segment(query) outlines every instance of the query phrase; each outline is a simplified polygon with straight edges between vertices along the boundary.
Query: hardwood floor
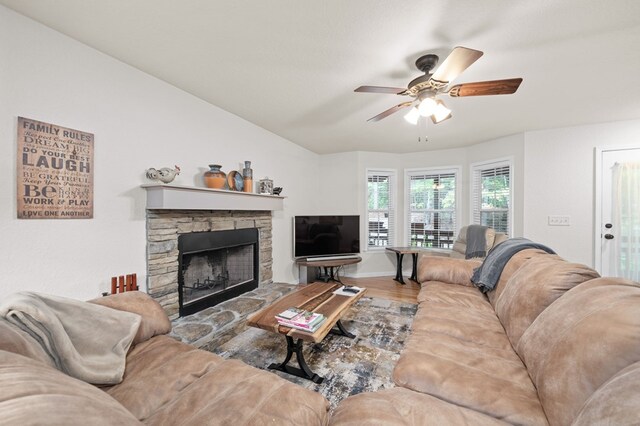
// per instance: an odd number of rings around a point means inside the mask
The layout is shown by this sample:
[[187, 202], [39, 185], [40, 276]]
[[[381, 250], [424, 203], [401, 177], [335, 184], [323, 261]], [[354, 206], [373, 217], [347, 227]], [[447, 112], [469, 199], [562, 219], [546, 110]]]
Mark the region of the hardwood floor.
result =
[[408, 278], [404, 278], [405, 285], [398, 283], [389, 275], [384, 277], [355, 278], [345, 277], [340, 278], [346, 284], [367, 288], [366, 296], [386, 299], [400, 302], [411, 303], [417, 303], [417, 296], [421, 286]]

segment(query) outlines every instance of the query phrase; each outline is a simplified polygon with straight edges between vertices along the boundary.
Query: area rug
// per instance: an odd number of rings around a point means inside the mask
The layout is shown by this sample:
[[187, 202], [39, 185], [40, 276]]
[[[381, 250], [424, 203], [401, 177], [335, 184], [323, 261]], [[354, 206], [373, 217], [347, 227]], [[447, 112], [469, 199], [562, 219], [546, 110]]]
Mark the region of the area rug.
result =
[[[174, 336], [184, 341], [196, 340], [195, 345], [226, 358], [237, 359], [255, 367], [269, 371], [287, 380], [323, 394], [329, 401], [332, 409], [343, 399], [351, 395], [393, 387], [392, 372], [410, 329], [417, 305], [375, 298], [363, 297], [343, 316], [342, 322], [346, 329], [357, 336], [353, 339], [331, 334], [318, 344], [305, 343], [303, 352], [306, 362], [314, 372], [325, 379], [319, 384], [267, 368], [272, 363], [282, 363], [286, 354], [286, 342], [284, 336], [244, 325], [248, 312], [238, 312], [236, 301], [234, 310], [218, 306], [215, 311], [196, 316], [181, 318], [174, 323]], [[252, 305], [249, 309], [252, 313], [267, 304], [254, 302], [267, 294], [245, 296], [246, 299], [254, 299], [253, 303], [246, 301], [241, 305]], [[215, 324], [202, 320], [211, 316], [221, 318], [227, 324], [216, 332], [210, 329]], [[291, 289], [273, 287], [283, 295]], [[289, 365], [296, 366], [295, 355]], [[274, 299], [275, 295], [269, 293], [267, 299]]]

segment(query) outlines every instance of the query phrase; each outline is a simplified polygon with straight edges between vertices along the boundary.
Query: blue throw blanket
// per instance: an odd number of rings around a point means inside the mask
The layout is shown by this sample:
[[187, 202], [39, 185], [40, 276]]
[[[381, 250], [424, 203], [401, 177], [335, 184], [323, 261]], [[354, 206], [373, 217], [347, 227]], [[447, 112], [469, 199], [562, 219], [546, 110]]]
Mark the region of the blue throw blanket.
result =
[[551, 254], [556, 254], [553, 250], [541, 244], [535, 243], [525, 238], [513, 238], [505, 241], [494, 247], [488, 254], [481, 266], [475, 269], [471, 281], [484, 293], [493, 290], [497, 284], [499, 280], [504, 267], [513, 255], [522, 250], [531, 248], [543, 250]]
[[468, 225], [466, 233], [466, 246], [465, 259], [478, 258], [483, 258], [487, 255], [486, 246], [487, 244], [486, 239], [486, 235], [488, 227], [479, 225]]

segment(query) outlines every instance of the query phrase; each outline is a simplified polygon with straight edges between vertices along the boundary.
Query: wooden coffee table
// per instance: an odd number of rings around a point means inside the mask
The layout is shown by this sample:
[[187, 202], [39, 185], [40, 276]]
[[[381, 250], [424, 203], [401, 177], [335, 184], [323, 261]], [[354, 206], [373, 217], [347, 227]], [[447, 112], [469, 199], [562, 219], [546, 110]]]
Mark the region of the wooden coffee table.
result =
[[[304, 360], [302, 349], [304, 341], [315, 343], [321, 342], [329, 333], [341, 335], [351, 338], [356, 337], [345, 329], [340, 320], [343, 314], [358, 300], [364, 295], [367, 289], [362, 289], [359, 293], [353, 296], [334, 295], [333, 292], [343, 286], [337, 284], [314, 283], [306, 285], [301, 285], [299, 289], [284, 296], [265, 308], [248, 318], [247, 325], [280, 334], [284, 335], [287, 345], [287, 353], [284, 362], [271, 364], [269, 368], [281, 371], [316, 382], [321, 384], [324, 379], [313, 372]], [[282, 326], [277, 322], [275, 315], [291, 307], [295, 307], [323, 314], [326, 318], [323, 324], [313, 333]], [[287, 365], [291, 359], [295, 352], [299, 368]]]

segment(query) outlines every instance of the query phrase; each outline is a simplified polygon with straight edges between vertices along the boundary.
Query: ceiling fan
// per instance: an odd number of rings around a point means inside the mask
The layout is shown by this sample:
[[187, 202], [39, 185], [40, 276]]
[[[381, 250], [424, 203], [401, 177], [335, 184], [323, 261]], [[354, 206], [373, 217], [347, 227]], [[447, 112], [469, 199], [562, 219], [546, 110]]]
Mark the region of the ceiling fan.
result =
[[416, 78], [409, 83], [407, 89], [391, 87], [371, 86], [361, 86], [353, 91], [358, 92], [392, 94], [413, 97], [413, 100], [401, 103], [371, 118], [366, 121], [378, 121], [400, 110], [411, 107], [410, 111], [405, 115], [405, 119], [412, 124], [417, 124], [420, 117], [430, 117], [435, 125], [452, 117], [451, 112], [437, 96], [441, 94], [448, 94], [453, 97], [477, 96], [511, 94], [515, 93], [523, 79], [518, 78], [457, 84], [449, 88], [449, 84], [484, 54], [480, 51], [459, 46], [454, 48], [450, 54], [432, 74], [431, 70], [437, 65], [439, 58], [436, 54], [429, 54], [422, 56], [416, 60], [416, 67], [425, 74]]

